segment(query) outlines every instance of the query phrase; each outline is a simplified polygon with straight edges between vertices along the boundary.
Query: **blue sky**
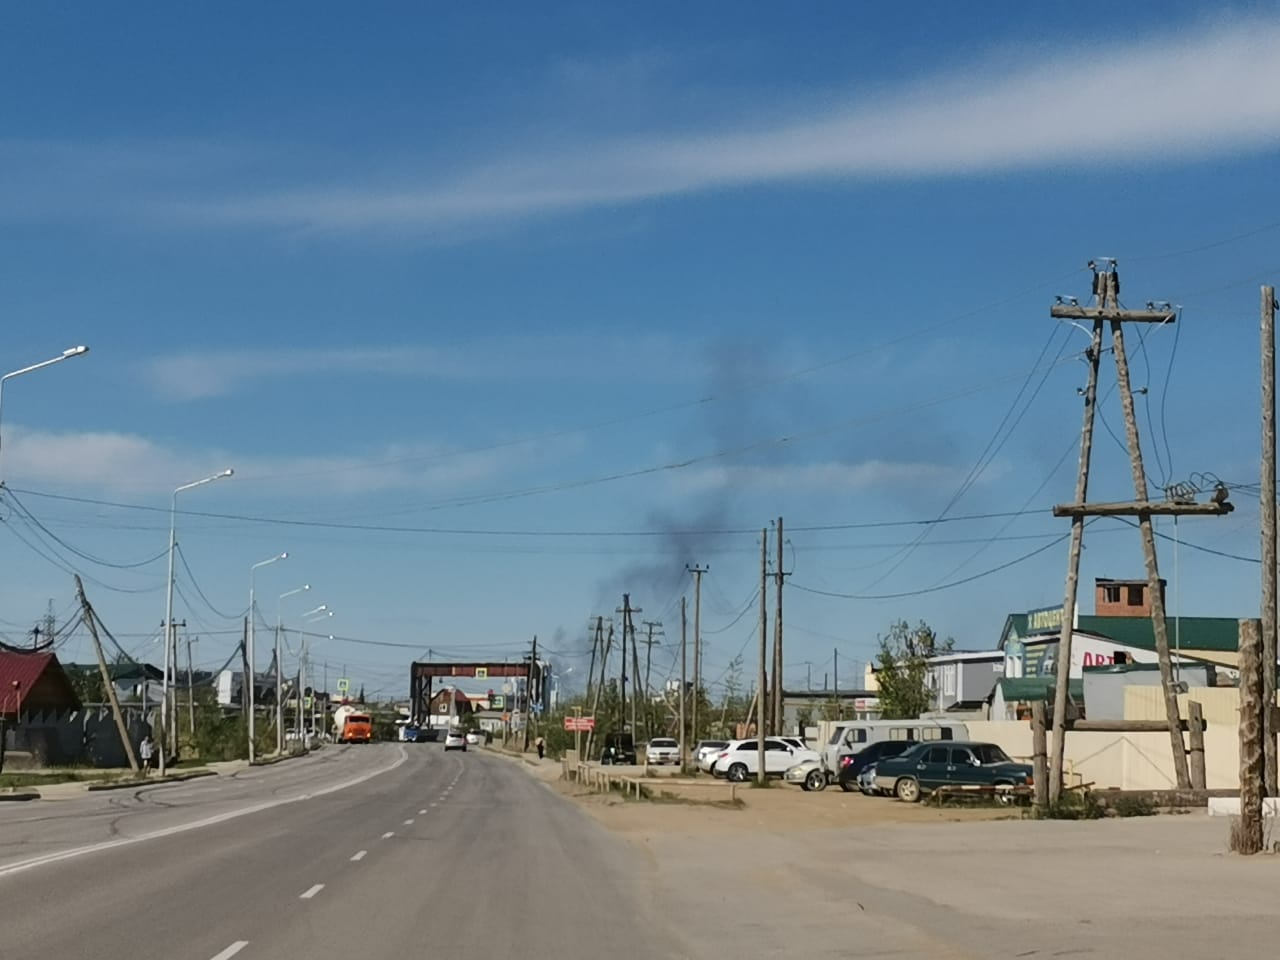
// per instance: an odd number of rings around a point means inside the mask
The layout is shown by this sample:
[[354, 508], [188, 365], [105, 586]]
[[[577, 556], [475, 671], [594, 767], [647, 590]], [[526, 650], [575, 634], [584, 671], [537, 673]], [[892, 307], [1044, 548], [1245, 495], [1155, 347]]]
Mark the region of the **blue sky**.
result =
[[[670, 668], [686, 561], [710, 564], [703, 597], [709, 678], [753, 645], [759, 528], [784, 515], [793, 587], [885, 599], [848, 600], [787, 588], [787, 683], [819, 682], [838, 647], [846, 682], [893, 619], [924, 619], [968, 649], [993, 646], [1006, 613], [1060, 602], [1067, 552], [1047, 507], [1071, 497], [1085, 337], [1047, 316], [1054, 294], [1087, 295], [1090, 257], [1119, 257], [1126, 303], [1166, 298], [1183, 306], [1180, 323], [1130, 341], [1151, 485], [1209, 472], [1237, 484], [1258, 482], [1258, 284], [1280, 280], [1275, 170], [1280, 139], [1280, 20], [1270, 5], [1131, 4], [1108, 10], [1104, 29], [1075, 5], [986, 4], [981, 19], [953, 4], [899, 10], [814, 4], [802, 16], [765, 4], [457, 8], [315, 4], [8, 8], [0, 14], [0, 238], [5, 372], [86, 342], [91, 354], [6, 383], [0, 472], [17, 497], [5, 510], [0, 632], [18, 642], [51, 597], [59, 613], [72, 607], [71, 567], [82, 572], [99, 613], [134, 656], [159, 658], [164, 559], [123, 570], [164, 552], [170, 491], [230, 465], [236, 477], [182, 494], [180, 523], [179, 614], [199, 638], [196, 661], [215, 667], [233, 650], [253, 563], [284, 550], [291, 558], [258, 572], [258, 596], [269, 621], [279, 594], [306, 582], [335, 612], [313, 652], [369, 688], [400, 693], [414, 655], [519, 656], [535, 633], [571, 683], [584, 672], [587, 619], [614, 611], [624, 590], [667, 634], [654, 673]], [[1258, 565], [1179, 547], [1174, 607], [1186, 615], [1256, 615]], [[1181, 540], [1246, 558], [1258, 557], [1257, 497], [1240, 490], [1231, 517], [1183, 522]], [[1083, 577], [1142, 575], [1137, 534], [1106, 520], [1089, 528]], [[1123, 452], [1100, 423], [1092, 496], [1133, 496]], [[83, 630], [65, 643], [64, 658], [86, 658]], [[1107, 393], [1105, 424], [1121, 433], [1119, 403]], [[1174, 548], [1161, 542], [1163, 572], [1173, 580]]]

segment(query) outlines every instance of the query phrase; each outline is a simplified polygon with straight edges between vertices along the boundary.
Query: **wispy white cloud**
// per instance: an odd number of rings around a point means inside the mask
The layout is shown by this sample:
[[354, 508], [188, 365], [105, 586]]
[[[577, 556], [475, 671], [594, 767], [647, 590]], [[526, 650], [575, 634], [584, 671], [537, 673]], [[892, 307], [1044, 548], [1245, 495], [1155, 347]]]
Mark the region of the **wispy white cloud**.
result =
[[136, 434], [109, 432], [40, 432], [9, 425], [5, 437], [5, 477], [10, 485], [85, 489], [121, 494], [153, 495], [171, 492], [177, 485], [232, 466], [237, 486], [251, 486], [256, 494], [287, 490], [291, 496], [334, 496], [391, 492], [417, 493], [429, 498], [474, 493], [477, 484], [507, 478], [512, 471], [564, 453], [574, 440], [545, 441], [535, 446], [511, 445], [459, 453], [431, 443], [393, 444], [366, 455], [250, 457], [224, 450], [195, 450], [165, 445]]
[[704, 372], [699, 361], [661, 337], [640, 335], [633, 338], [579, 335], [496, 337], [443, 346], [276, 348], [220, 350], [192, 350], [150, 358], [141, 364], [142, 377], [160, 394], [172, 400], [193, 400], [227, 395], [238, 389], [269, 378], [327, 375], [376, 375], [449, 381], [496, 382], [613, 378], [619, 366], [645, 370], [647, 379], [669, 382], [697, 380]]
[[[815, 180], [944, 177], [1017, 170], [1179, 162], [1270, 149], [1280, 143], [1280, 18], [1256, 17], [1210, 24], [1198, 22], [1136, 40], [1120, 39], [1067, 48], [1046, 57], [1002, 49], [962, 69], [913, 79], [896, 87], [824, 91], [808, 103], [792, 98], [769, 105], [751, 91], [756, 120], [744, 122], [741, 104], [718, 116], [683, 117], [679, 130], [649, 128], [629, 135], [583, 133], [576, 125], [549, 149], [544, 141], [504, 142], [500, 155], [471, 161], [463, 173], [401, 154], [392, 174], [384, 161], [288, 147], [173, 143], [84, 146], [0, 141], [0, 161], [8, 171], [0, 193], [0, 216], [109, 214], [117, 218], [256, 226], [293, 231], [415, 231], [445, 238], [470, 235], [496, 223], [749, 185]], [[638, 98], [651, 66], [643, 56], [624, 73], [626, 98]], [[586, 68], [569, 65], [570, 82]]]
[[188, 204], [183, 212], [200, 220], [328, 230], [395, 228], [433, 229], [477, 221], [508, 220], [736, 186], [808, 179], [934, 177], [1047, 167], [1185, 160], [1270, 148], [1280, 142], [1280, 59], [1271, 54], [1280, 44], [1280, 20], [1258, 19], [1127, 43], [1117, 40], [1017, 64], [1004, 52], [961, 72], [925, 78], [886, 93], [823, 96], [822, 105], [751, 125], [707, 133], [650, 134], [598, 142], [567, 143], [553, 151], [505, 151], [504, 157], [451, 180], [430, 175], [388, 183], [347, 181], [342, 186], [265, 191]]

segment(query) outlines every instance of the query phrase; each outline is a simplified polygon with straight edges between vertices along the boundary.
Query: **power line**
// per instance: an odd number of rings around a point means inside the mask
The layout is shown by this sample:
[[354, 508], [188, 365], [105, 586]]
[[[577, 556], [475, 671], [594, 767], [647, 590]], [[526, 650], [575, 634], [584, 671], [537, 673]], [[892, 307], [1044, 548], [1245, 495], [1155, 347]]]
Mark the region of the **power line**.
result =
[[[362, 532], [460, 536], [534, 538], [659, 538], [673, 535], [724, 536], [759, 534], [755, 528], [724, 528], [665, 530], [555, 530], [458, 528], [400, 525], [382, 525], [333, 521], [290, 519], [254, 515], [221, 513], [178, 509], [178, 513], [185, 516], [246, 523], [271, 524]], [[914, 526], [1006, 518], [1047, 512], [1051, 506], [1041, 508], [893, 521], [862, 521], [788, 526], [792, 532], [817, 532]], [[126, 510], [168, 513], [167, 509], [148, 505], [22, 489], [23, 494], [50, 500]]]
[[849, 594], [806, 587], [793, 581], [791, 585], [805, 592], [834, 598], [858, 600], [878, 600], [897, 599], [928, 594], [966, 584], [1004, 570], [1030, 559], [1065, 541], [1071, 535], [1067, 533], [1042, 546], [1005, 563], [973, 575], [946, 583], [916, 590], [877, 595]]

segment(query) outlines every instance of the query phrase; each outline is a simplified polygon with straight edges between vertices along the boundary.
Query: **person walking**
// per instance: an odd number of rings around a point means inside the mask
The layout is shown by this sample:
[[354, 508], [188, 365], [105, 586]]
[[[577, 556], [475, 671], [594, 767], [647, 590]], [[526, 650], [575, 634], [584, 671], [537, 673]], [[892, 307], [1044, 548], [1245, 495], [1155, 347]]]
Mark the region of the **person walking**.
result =
[[154, 744], [149, 734], [144, 736], [139, 749], [142, 767], [142, 772], [144, 777], [148, 776], [150, 772], [153, 760], [154, 752]]
[[539, 760], [544, 759], [545, 749], [545, 740], [542, 736], [538, 736], [535, 742]]

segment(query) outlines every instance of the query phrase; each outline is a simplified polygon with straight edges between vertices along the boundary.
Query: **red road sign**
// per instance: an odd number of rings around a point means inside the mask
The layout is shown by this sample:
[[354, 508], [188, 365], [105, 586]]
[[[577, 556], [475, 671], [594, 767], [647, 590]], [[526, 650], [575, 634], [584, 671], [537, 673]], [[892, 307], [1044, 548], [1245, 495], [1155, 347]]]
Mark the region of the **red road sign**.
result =
[[571, 732], [585, 732], [594, 730], [595, 722], [595, 717], [564, 717], [564, 730]]

